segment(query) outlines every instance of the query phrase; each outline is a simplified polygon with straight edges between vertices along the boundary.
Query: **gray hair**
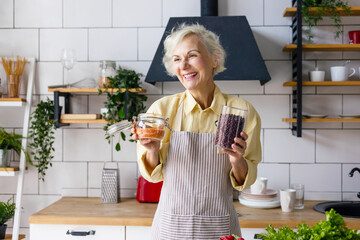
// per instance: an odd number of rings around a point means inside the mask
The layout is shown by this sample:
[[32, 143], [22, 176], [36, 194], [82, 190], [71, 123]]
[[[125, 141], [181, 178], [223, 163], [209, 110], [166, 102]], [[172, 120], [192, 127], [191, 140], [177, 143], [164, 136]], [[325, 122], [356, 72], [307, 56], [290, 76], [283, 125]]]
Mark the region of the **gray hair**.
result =
[[170, 34], [166, 38], [164, 42], [164, 50], [163, 63], [167, 71], [170, 76], [175, 76], [172, 69], [172, 59], [173, 51], [177, 44], [187, 36], [193, 34], [198, 36], [205, 47], [210, 57], [215, 61], [217, 61], [218, 65], [214, 70], [214, 75], [223, 71], [227, 69], [224, 67], [225, 62], [226, 54], [224, 49], [220, 43], [219, 36], [212, 32], [208, 30], [203, 26], [199, 24], [185, 25], [187, 24], [183, 23], [177, 28], [173, 28]]

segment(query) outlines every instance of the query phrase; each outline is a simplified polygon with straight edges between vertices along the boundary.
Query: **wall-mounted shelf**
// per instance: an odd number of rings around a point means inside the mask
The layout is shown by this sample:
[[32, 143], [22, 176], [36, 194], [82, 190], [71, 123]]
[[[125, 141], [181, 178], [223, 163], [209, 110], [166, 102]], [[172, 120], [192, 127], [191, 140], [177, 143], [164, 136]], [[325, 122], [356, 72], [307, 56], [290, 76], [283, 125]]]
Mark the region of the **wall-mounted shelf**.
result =
[[[62, 126], [67, 126], [71, 123], [106, 123], [106, 119], [61, 119], [60, 109], [59, 102], [59, 97], [65, 97], [65, 102], [64, 111], [66, 115], [71, 115], [69, 110], [70, 102], [70, 97], [74, 94], [80, 94], [85, 93], [83, 94], [99, 93], [99, 88], [48, 88], [48, 91], [54, 93], [54, 112], [55, 126], [58, 128]], [[128, 92], [144, 93], [147, 91], [141, 88], [137, 88], [129, 89], [127, 92], [125, 88], [120, 89], [108, 89], [108, 91], [115, 92], [120, 91], [125, 92], [125, 99], [128, 99]], [[125, 109], [125, 117], [127, 111]], [[106, 89], [101, 89], [103, 91]]]
[[[306, 45], [302, 45], [302, 50], [305, 51], [360, 51], [360, 44], [310, 44]], [[283, 49], [284, 52], [291, 52], [296, 50], [297, 49], [297, 45], [295, 44], [287, 44]]]
[[[50, 92], [54, 92], [69, 93], [98, 93], [100, 89], [96, 88], [48, 88], [49, 93]], [[146, 90], [139, 88], [132, 88], [134, 89], [129, 89], [129, 92], [145, 93], [146, 91]], [[112, 92], [116, 92], [120, 90], [120, 91], [124, 92], [127, 90], [124, 88], [120, 89], [107, 89], [110, 90]], [[100, 90], [105, 91], [104, 87]]]
[[[317, 82], [303, 81], [302, 84], [304, 86], [360, 86], [360, 81], [343, 81], [335, 82], [329, 81]], [[282, 85], [285, 86], [292, 87], [296, 86], [297, 82], [293, 81], [289, 81], [291, 82], [286, 82]]]
[[[12, 239], [12, 235], [11, 234], [7, 234], [6, 233], [5, 238], [4, 240], [11, 240]], [[19, 235], [18, 239], [21, 240], [21, 239], [25, 239], [25, 235]]]
[[62, 119], [61, 118], [60, 123], [64, 124], [77, 123], [106, 123], [108, 122], [104, 119]]
[[[291, 52], [292, 56], [292, 75], [293, 81], [284, 83], [283, 86], [290, 86], [293, 88], [292, 95], [292, 118], [283, 119], [283, 121], [291, 123], [291, 129], [294, 135], [298, 137], [302, 137], [302, 122], [327, 122], [331, 121], [344, 122], [346, 121], [357, 122], [357, 120], [347, 119], [322, 119], [317, 121], [316, 119], [303, 119], [302, 112], [302, 86], [360, 86], [359, 82], [348, 82], [350, 81], [342, 82], [303, 82], [302, 75], [303, 77], [302, 66], [303, 51], [313, 51], [311, 52], [321, 51], [325, 52], [332, 51], [352, 51], [356, 52], [360, 51], [360, 44], [309, 44], [307, 45], [302, 43], [303, 20], [302, 11], [302, 0], [292, 0], [292, 8], [286, 8], [283, 15], [285, 17], [292, 17], [292, 22], [291, 26], [292, 32], [292, 44], [287, 44], [283, 49], [284, 52]], [[342, 8], [338, 8], [341, 16], [360, 16], [360, 6], [355, 6], [350, 8], [350, 14]], [[318, 13], [319, 8], [309, 8], [310, 13], [314, 15]], [[332, 16], [331, 11], [325, 11], [325, 16]]]
[[[360, 118], [302, 118], [302, 122], [320, 123], [329, 122], [360, 122]], [[282, 121], [284, 122], [293, 123], [294, 123], [298, 120], [295, 118], [283, 118]]]
[[26, 99], [18, 98], [0, 98], [0, 106], [18, 107], [24, 106], [26, 102]]
[[19, 167], [0, 167], [0, 176], [13, 176], [17, 175], [18, 171], [19, 171]]
[[[350, 7], [351, 13], [349, 14], [346, 12], [341, 8], [337, 8], [337, 10], [341, 13], [338, 15], [343, 16], [359, 16], [360, 14], [360, 7]], [[292, 7], [290, 8], [286, 8], [283, 14], [283, 17], [293, 17], [295, 16], [297, 12], [297, 8], [296, 7]], [[319, 8], [313, 7], [311, 8], [309, 8], [309, 12], [314, 15], [316, 15], [317, 9]], [[325, 12], [324, 16], [331, 16], [331, 13], [329, 12]]]

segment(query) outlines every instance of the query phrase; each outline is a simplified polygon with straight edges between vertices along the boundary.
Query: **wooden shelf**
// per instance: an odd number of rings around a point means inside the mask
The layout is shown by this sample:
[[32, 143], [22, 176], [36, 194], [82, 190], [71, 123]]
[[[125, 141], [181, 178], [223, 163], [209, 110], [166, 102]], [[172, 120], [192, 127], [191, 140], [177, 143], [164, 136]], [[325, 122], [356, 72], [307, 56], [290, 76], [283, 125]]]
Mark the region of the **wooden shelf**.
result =
[[[304, 118], [303, 117], [302, 122], [322, 123], [327, 122], [360, 122], [360, 118]], [[295, 118], [283, 118], [282, 121], [285, 122], [294, 123], [298, 120]]]
[[[99, 92], [98, 88], [48, 88], [49, 93], [50, 92], [54, 92], [56, 91], [64, 93], [97, 93]], [[129, 89], [129, 92], [145, 93], [147, 91], [141, 88], [132, 88], [134, 89]], [[108, 89], [114, 92], [121, 90], [119, 91], [125, 92], [126, 89], [124, 88], [120, 89]], [[104, 87], [100, 90], [105, 91]]]
[[[335, 82], [329, 81], [317, 82], [303, 81], [302, 84], [304, 86], [360, 86], [360, 81], [345, 81]], [[293, 87], [297, 85], [297, 82], [293, 81], [289, 81], [291, 82], [286, 82], [282, 85], [285, 86]]]
[[[6, 233], [5, 238], [4, 240], [11, 240], [12, 239], [12, 235], [11, 234], [7, 234]], [[19, 239], [24, 239], [25, 237], [25, 235], [22, 235], [20, 234], [18, 239], [21, 240]]]
[[59, 123], [64, 123], [68, 124], [73, 123], [106, 123], [108, 122], [104, 119], [63, 119], [59, 121], [61, 122]]
[[17, 175], [19, 171], [19, 167], [0, 167], [0, 176], [6, 176], [10, 177], [15, 176]]
[[23, 106], [26, 101], [25, 99], [19, 98], [0, 98], [0, 106]]
[[19, 168], [17, 167], [0, 167], [0, 171], [19, 171]]
[[[310, 44], [306, 45], [302, 45], [302, 50], [305, 51], [360, 51], [360, 44]], [[294, 51], [297, 49], [297, 45], [295, 44], [287, 44], [283, 49], [284, 52], [289, 52]]]
[[[340, 16], [359, 16], [360, 14], [360, 7], [354, 6], [356, 7], [350, 7], [351, 12], [352, 13], [348, 14], [346, 12], [340, 7], [336, 9], [340, 11]], [[296, 15], [297, 9], [294, 7], [290, 7], [292, 8], [286, 8], [283, 14], [284, 17], [293, 17]], [[313, 7], [308, 9], [311, 14], [316, 15], [317, 9], [319, 8]], [[329, 12], [325, 12], [324, 16], [330, 16], [333, 15]]]

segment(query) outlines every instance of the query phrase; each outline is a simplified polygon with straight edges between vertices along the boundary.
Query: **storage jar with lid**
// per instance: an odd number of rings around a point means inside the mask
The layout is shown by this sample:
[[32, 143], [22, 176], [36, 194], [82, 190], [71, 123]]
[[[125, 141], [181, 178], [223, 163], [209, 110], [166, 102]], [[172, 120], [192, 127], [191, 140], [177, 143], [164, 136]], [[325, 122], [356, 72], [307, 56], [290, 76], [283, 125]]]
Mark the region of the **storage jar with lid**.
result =
[[139, 139], [143, 139], [162, 140], [165, 134], [165, 127], [168, 126], [167, 120], [162, 116], [157, 114], [145, 113], [138, 115], [136, 125], [136, 135], [137, 133]]
[[147, 139], [158, 140], [158, 141], [162, 140], [165, 134], [165, 127], [168, 127], [172, 131], [168, 123], [168, 119], [165, 119], [165, 117], [158, 114], [146, 113], [141, 113], [137, 117], [133, 117], [134, 123], [127, 120], [123, 120], [119, 122], [113, 124], [108, 128], [107, 135], [109, 136], [113, 136], [118, 133], [122, 131], [130, 129], [135, 123], [136, 133], [139, 139]]
[[116, 74], [116, 63], [115, 61], [103, 60], [104, 61], [100, 61], [100, 65], [99, 82], [99, 86], [100, 88], [104, 88], [104, 84], [108, 84], [109, 79], [107, 78], [110, 77], [114, 77]]

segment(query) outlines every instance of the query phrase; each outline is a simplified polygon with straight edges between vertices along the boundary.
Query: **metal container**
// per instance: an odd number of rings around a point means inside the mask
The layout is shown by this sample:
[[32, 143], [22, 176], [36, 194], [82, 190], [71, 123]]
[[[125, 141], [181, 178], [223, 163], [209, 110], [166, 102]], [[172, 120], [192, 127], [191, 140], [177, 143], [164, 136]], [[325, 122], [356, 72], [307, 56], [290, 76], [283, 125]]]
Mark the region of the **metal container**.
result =
[[118, 168], [105, 168], [105, 163], [104, 165], [102, 174], [101, 193], [101, 203], [116, 203], [120, 202], [120, 196], [119, 179], [119, 175]]

